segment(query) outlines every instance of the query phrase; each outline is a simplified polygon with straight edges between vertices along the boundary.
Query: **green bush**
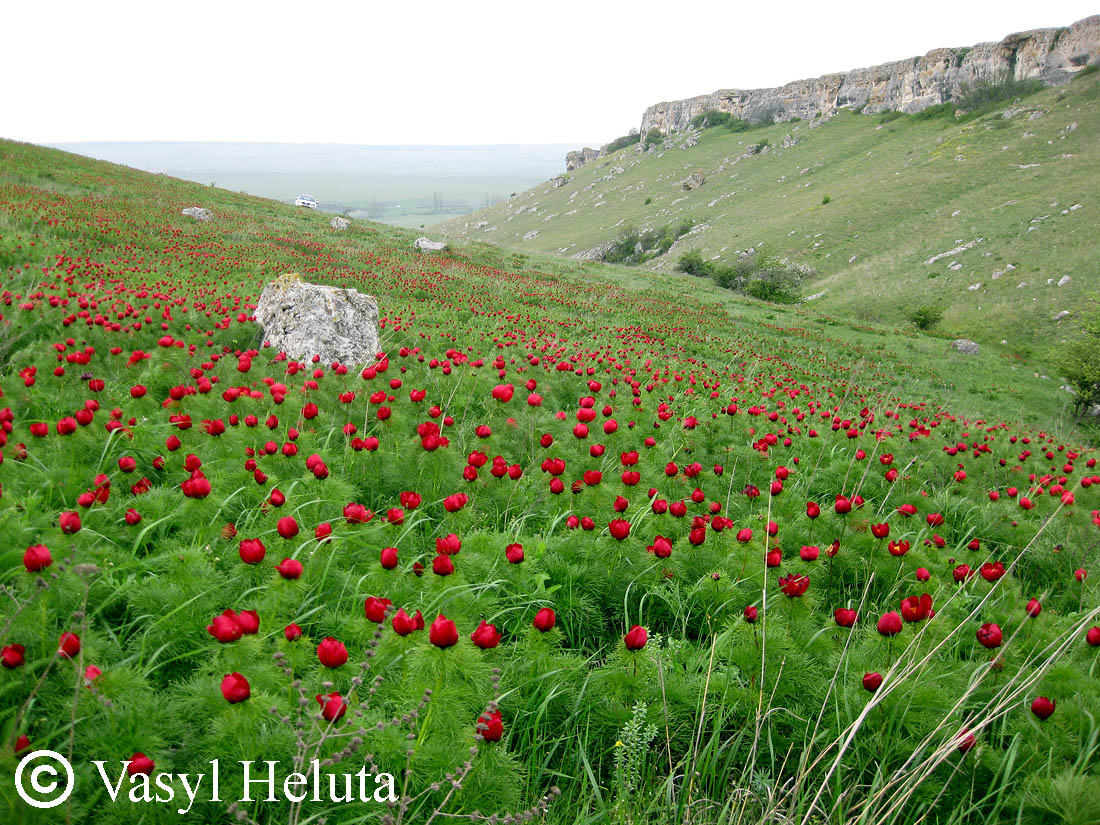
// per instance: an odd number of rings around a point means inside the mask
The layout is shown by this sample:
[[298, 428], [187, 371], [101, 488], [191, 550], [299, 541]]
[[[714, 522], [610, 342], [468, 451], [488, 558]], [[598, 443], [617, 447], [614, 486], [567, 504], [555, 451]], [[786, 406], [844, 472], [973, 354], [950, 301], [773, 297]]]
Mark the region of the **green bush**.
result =
[[822, 205], [826, 205], [831, 202], [831, 196], [827, 194], [824, 194], [822, 200]]
[[617, 138], [610, 142], [605, 148], [605, 153], [610, 154], [617, 151], [639, 142], [641, 138], [637, 129], [631, 129], [628, 134]]
[[927, 330], [935, 326], [942, 318], [943, 312], [942, 308], [933, 306], [923, 306], [914, 309], [908, 313], [908, 318], [918, 329]]
[[1054, 360], [1060, 375], [1074, 391], [1074, 406], [1079, 418], [1094, 404], [1100, 404], [1100, 358], [1096, 357], [1100, 349], [1100, 312], [1097, 312], [1087, 325], [1083, 336], [1061, 347], [1055, 352]]
[[663, 227], [642, 232], [633, 227], [624, 227], [602, 259], [606, 262], [635, 265], [667, 253], [674, 243], [695, 225], [695, 220], [688, 218], [677, 225], [670, 224]]
[[[721, 126], [732, 133], [741, 133], [757, 128], [762, 128], [774, 124], [775, 118], [773, 113], [769, 113], [763, 116], [759, 121], [751, 122], [735, 116], [730, 113], [713, 109], [709, 109], [691, 119], [690, 124], [693, 128], [702, 129]], [[799, 120], [799, 118], [792, 118], [792, 121]]]
[[919, 121], [926, 121], [944, 118], [953, 117], [957, 107], [953, 102], [946, 102], [939, 104], [927, 107], [913, 115], [914, 120]]
[[676, 265], [676, 270], [691, 275], [698, 277], [710, 277], [713, 273], [713, 268], [712, 264], [704, 259], [698, 250], [693, 250], [686, 253], [680, 257]]
[[916, 121], [924, 121], [942, 118], [955, 118], [956, 111], [961, 112], [960, 120], [969, 120], [988, 113], [1001, 104], [1036, 93], [1042, 89], [1041, 81], [1033, 78], [1018, 80], [1007, 73], [1003, 73], [988, 81], [961, 87], [958, 94], [952, 100], [933, 106], [927, 107], [913, 116]]
[[797, 299], [798, 295], [790, 292], [784, 284], [773, 280], [758, 278], [749, 281], [745, 289], [745, 293], [754, 298], [775, 303], [794, 303]]
[[647, 147], [660, 145], [664, 140], [664, 135], [658, 128], [652, 128], [645, 134], [644, 145]]
[[799, 288], [806, 271], [801, 267], [768, 254], [763, 251], [758, 251], [751, 255], [742, 257], [739, 263], [745, 282], [744, 292], [752, 297], [775, 303], [796, 303], [800, 296]]
[[731, 118], [730, 113], [720, 111], [716, 109], [709, 109], [695, 117], [690, 121], [691, 127], [704, 129], [716, 126], [727, 125]]
[[680, 257], [676, 267], [678, 271], [700, 277], [710, 277], [719, 287], [775, 303], [795, 303], [799, 298], [799, 288], [804, 277], [809, 273], [806, 268], [758, 250], [752, 253], [740, 256], [734, 264], [726, 265], [704, 260], [699, 251], [691, 251]]
[[972, 117], [996, 107], [999, 104], [1030, 95], [1041, 90], [1043, 84], [1037, 79], [1033, 78], [1018, 80], [1007, 74], [1003, 74], [987, 82], [962, 87], [956, 102], [957, 107]]

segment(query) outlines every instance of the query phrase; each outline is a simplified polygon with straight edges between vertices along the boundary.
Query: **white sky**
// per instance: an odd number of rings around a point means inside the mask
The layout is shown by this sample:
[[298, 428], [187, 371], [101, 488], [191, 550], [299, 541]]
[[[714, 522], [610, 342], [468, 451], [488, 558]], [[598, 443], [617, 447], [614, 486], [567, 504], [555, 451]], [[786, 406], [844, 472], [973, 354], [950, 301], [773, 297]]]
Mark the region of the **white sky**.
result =
[[3, 0], [0, 90], [0, 137], [39, 142], [90, 140], [196, 140], [319, 142], [382, 144], [602, 143], [638, 125], [646, 105], [731, 87], [756, 88], [917, 55], [942, 46], [966, 46], [1030, 28], [1063, 26], [1100, 11], [1100, 2], [923, 0], [917, 3], [851, 2], [632, 0], [555, 2], [452, 0], [312, 1], [160, 0], [122, 1]]

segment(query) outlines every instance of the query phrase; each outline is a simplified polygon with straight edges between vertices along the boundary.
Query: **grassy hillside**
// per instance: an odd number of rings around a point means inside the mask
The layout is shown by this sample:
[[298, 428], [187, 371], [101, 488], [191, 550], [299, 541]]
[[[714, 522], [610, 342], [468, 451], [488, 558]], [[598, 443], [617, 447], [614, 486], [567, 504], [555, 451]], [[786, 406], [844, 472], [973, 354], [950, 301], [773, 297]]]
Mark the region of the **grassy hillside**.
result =
[[[1095, 432], [1068, 427], [1068, 399], [1031, 359], [953, 353], [941, 338], [745, 300], [692, 278], [513, 252], [475, 241], [441, 254], [417, 254], [409, 231], [358, 222], [336, 232], [324, 214], [22, 144], [0, 142], [0, 766], [1, 821], [103, 825], [180, 823], [185, 789], [169, 775], [175, 803], [140, 801], [148, 773], [206, 774], [221, 760], [221, 798], [203, 786], [187, 817], [214, 825], [487, 822], [898, 825], [905, 823], [1052, 825], [1100, 822], [1100, 474]], [[286, 356], [266, 344], [252, 313], [263, 286], [285, 273], [377, 296], [383, 351], [354, 366]], [[344, 773], [397, 776], [396, 799], [289, 801], [282, 779], [317, 760], [344, 795]], [[72, 763], [76, 788], [61, 808], [33, 810], [15, 792], [16, 767], [36, 749], [54, 750]], [[241, 761], [277, 761], [275, 802], [244, 800]], [[180, 214], [194, 204], [214, 212], [205, 223]], [[114, 801], [93, 761], [123, 790]]]
[[[967, 122], [900, 115], [892, 119], [844, 113], [826, 122], [793, 122], [737, 134], [718, 126], [699, 133], [671, 135], [656, 152], [640, 154], [636, 145], [567, 174], [565, 186], [541, 185], [486, 210], [440, 225], [436, 230], [454, 238], [479, 238], [517, 248], [573, 255], [615, 238], [626, 226], [651, 230], [692, 217], [701, 227], [645, 267], [658, 274], [669, 273], [681, 253], [697, 248], [708, 258], [729, 262], [741, 250], [757, 246], [812, 267], [818, 273], [803, 289], [825, 312], [901, 325], [914, 305], [936, 305], [945, 311], [939, 330], [985, 342], [1006, 341], [1009, 352], [1024, 353], [1062, 341], [1086, 298], [1100, 291], [1097, 257], [1100, 217], [1100, 75], [1093, 73], [1061, 88], [1045, 90]], [[707, 181], [695, 191], [684, 191], [681, 181], [698, 169]], [[768, 152], [745, 157], [748, 147], [767, 141]], [[1059, 323], [1053, 320], [1062, 310], [1072, 314]], [[966, 243], [969, 249], [938, 257]], [[781, 149], [786, 135], [798, 143]]]

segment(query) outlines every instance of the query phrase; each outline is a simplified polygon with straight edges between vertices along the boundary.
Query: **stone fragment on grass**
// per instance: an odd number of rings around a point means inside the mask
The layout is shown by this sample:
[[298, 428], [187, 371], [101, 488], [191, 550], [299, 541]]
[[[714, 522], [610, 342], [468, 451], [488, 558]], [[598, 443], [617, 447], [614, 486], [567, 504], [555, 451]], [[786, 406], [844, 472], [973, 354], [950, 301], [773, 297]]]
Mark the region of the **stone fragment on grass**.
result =
[[284, 352], [290, 359], [307, 360], [318, 354], [322, 363], [338, 362], [349, 366], [373, 361], [379, 349], [379, 315], [375, 298], [352, 289], [343, 289], [304, 282], [296, 273], [287, 273], [264, 287], [255, 311], [256, 320], [263, 328], [265, 341], [277, 352]]
[[436, 242], [426, 237], [418, 237], [414, 242], [414, 248], [420, 251], [441, 251], [445, 249], [446, 244], [442, 242]]
[[695, 171], [680, 183], [684, 191], [689, 191], [694, 190], [705, 183], [705, 177], [701, 171]]

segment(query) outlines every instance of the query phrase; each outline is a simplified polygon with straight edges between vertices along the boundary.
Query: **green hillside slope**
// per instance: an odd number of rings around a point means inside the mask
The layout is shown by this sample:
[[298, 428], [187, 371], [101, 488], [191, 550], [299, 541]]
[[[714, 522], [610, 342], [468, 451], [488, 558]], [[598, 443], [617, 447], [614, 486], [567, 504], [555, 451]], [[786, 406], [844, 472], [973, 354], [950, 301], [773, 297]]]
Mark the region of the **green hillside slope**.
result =
[[[493, 207], [433, 228], [444, 235], [572, 256], [616, 238], [625, 228], [654, 229], [693, 218], [698, 226], [667, 253], [643, 265], [655, 273], [670, 272], [681, 254], [695, 248], [708, 258], [731, 262], [740, 250], [761, 246], [816, 270], [803, 293], [823, 309], [858, 319], [902, 323], [913, 306], [936, 305], [945, 311], [939, 330], [988, 342], [1004, 342], [1019, 354], [1054, 344], [1070, 334], [1083, 302], [1100, 286], [1096, 254], [1100, 223], [1096, 194], [1100, 189], [1100, 75], [1090, 74], [1060, 88], [1044, 90], [973, 119], [868, 116], [847, 112], [826, 121], [790, 122], [736, 134], [721, 127], [670, 135], [661, 147], [645, 153], [637, 144], [566, 174], [564, 184], [545, 183]], [[707, 178], [702, 186], [687, 192], [681, 182], [697, 169]], [[749, 154], [750, 147], [767, 142], [767, 151]]]

